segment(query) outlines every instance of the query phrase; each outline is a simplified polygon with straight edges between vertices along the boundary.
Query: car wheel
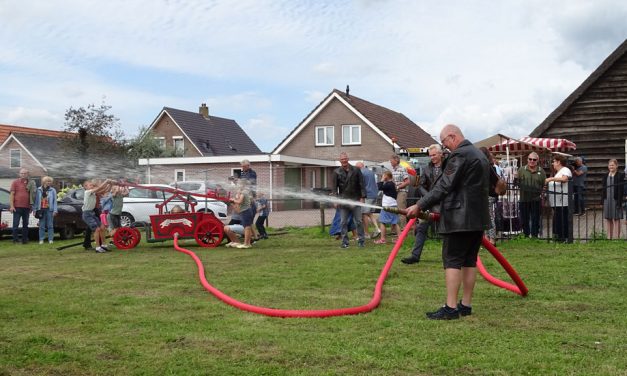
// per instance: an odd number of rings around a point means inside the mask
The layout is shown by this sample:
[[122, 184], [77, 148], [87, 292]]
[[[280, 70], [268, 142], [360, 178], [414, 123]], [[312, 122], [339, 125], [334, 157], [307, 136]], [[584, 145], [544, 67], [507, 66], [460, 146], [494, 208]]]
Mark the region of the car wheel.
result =
[[70, 239], [74, 238], [75, 234], [75, 229], [73, 225], [69, 224], [59, 230], [60, 239], [63, 240]]
[[120, 216], [120, 225], [123, 227], [130, 227], [135, 220], [132, 215], [126, 212], [122, 212]]

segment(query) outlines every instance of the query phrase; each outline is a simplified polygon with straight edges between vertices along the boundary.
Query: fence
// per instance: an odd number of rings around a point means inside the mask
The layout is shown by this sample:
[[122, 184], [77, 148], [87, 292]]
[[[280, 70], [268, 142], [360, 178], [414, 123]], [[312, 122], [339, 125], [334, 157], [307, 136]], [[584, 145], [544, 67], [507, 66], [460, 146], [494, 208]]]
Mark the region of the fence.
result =
[[[526, 233], [548, 241], [553, 240], [563, 242], [578, 242], [599, 240], [608, 238], [607, 222], [603, 217], [603, 202], [585, 202], [585, 191], [581, 192], [575, 190], [572, 181], [568, 181], [561, 190], [544, 188], [540, 191], [535, 193], [540, 197], [535, 206], [520, 201], [521, 197], [520, 185], [510, 183], [506, 193], [498, 198], [494, 204], [495, 222], [497, 234], [496, 240], [505, 240], [521, 236]], [[319, 226], [323, 232], [331, 225], [336, 210], [330, 205], [313, 200], [291, 199], [272, 200], [273, 210], [268, 219], [268, 225], [275, 228], [291, 227], [306, 227]], [[619, 237], [614, 240], [627, 240], [627, 216], [625, 212], [627, 208], [623, 208], [622, 230]], [[537, 235], [533, 231], [530, 217], [537, 218]], [[529, 218], [528, 229], [524, 228], [522, 218]], [[592, 191], [596, 197], [603, 197], [598, 192]], [[578, 207], [577, 202], [582, 203], [583, 211]], [[618, 186], [609, 186], [614, 189], [624, 189]], [[582, 214], [576, 214], [577, 209]], [[411, 197], [407, 199], [418, 199]]]

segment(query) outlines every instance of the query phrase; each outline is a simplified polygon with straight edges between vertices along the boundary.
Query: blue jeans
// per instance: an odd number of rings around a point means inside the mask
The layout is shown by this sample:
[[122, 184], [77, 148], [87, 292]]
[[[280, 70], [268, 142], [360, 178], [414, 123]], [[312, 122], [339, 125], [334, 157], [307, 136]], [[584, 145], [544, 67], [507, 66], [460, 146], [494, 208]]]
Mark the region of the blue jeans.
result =
[[357, 229], [359, 240], [358, 240], [360, 244], [364, 244], [365, 238], [364, 230], [362, 220], [361, 206], [347, 206], [343, 205], [338, 207], [339, 212], [340, 210], [342, 243], [346, 245], [350, 244], [349, 243], [348, 230], [348, 221], [349, 213], [353, 213], [353, 220]]
[[539, 233], [541, 209], [540, 201], [534, 201], [530, 202], [520, 202], [519, 205], [521, 222], [524, 235], [528, 237], [530, 236], [534, 237], [538, 237]]
[[413, 258], [420, 260], [422, 251], [424, 246], [424, 244], [427, 238], [427, 234], [430, 223], [426, 221], [416, 225], [415, 232], [415, 241], [414, 246], [411, 253]]
[[47, 228], [48, 231], [48, 239], [51, 243], [54, 237], [53, 216], [53, 212], [48, 209], [42, 209], [42, 217], [39, 221], [39, 240], [42, 241], [44, 240], [44, 235]]
[[20, 219], [22, 220], [22, 243], [26, 243], [28, 240], [28, 225], [30, 210], [30, 208], [17, 208], [16, 206], [13, 216], [12, 236], [14, 242], [18, 242], [18, 230]]

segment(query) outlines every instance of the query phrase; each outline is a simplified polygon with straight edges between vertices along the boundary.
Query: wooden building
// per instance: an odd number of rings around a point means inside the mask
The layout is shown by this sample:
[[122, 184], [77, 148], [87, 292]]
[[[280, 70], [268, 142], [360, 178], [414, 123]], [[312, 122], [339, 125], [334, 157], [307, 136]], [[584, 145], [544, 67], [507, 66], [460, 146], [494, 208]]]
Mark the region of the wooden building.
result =
[[620, 169], [624, 169], [627, 156], [627, 40], [625, 40], [606, 60], [529, 135], [533, 137], [566, 138], [576, 143], [577, 149], [574, 155], [583, 157], [588, 168], [587, 186], [587, 206], [601, 204], [601, 178], [607, 171], [608, 159], [618, 159]]

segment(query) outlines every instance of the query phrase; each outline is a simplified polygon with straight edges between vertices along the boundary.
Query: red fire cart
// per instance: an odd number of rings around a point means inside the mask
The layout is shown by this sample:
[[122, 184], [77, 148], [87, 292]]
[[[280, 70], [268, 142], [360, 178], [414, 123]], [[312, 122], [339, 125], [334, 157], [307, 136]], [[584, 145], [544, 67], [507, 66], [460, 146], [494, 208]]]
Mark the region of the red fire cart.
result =
[[[216, 217], [212, 213], [196, 212], [195, 207], [197, 203], [190, 193], [176, 189], [158, 188], [125, 183], [125, 185], [169, 192], [173, 195], [155, 206], [160, 214], [150, 215], [150, 226], [146, 223], [135, 223], [130, 227], [122, 227], [117, 229], [113, 238], [113, 242], [118, 249], [132, 249], [141, 241], [141, 234], [138, 228], [142, 227], [146, 230], [146, 242], [159, 242], [173, 239], [176, 233], [179, 238], [194, 238], [200, 246], [210, 248], [217, 247], [222, 241], [224, 233], [224, 224]], [[185, 205], [189, 211], [178, 213], [164, 213], [164, 207], [173, 201]], [[207, 192], [206, 195], [194, 194], [194, 197], [205, 197], [228, 202], [230, 198], [230, 194], [220, 197], [218, 192]]]

